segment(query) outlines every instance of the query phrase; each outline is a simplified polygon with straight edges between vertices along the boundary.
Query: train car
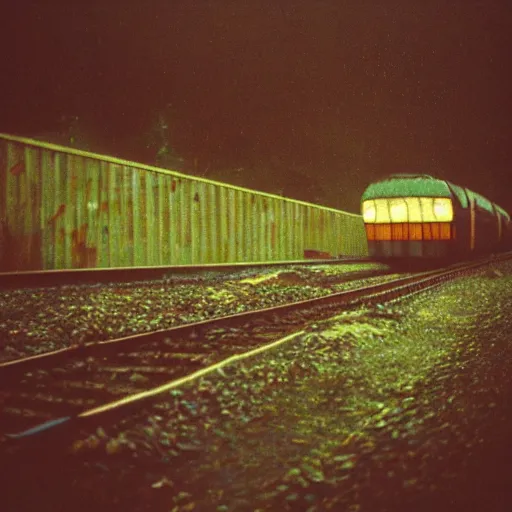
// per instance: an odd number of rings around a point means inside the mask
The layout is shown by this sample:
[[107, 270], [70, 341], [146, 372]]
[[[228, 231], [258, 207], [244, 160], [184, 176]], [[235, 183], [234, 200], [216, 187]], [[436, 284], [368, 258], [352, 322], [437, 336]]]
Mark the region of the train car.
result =
[[329, 257], [367, 255], [367, 243], [361, 215], [350, 213], [200, 178], [168, 170], [24, 138], [0, 134], [0, 272], [31, 270], [183, 265], [301, 260], [318, 253]]
[[469, 258], [474, 255], [503, 251], [510, 248], [512, 226], [509, 214], [502, 208], [480, 195], [468, 189], [428, 175], [420, 174], [394, 174], [387, 178], [369, 185], [362, 197], [362, 211], [368, 243], [370, 257], [381, 259], [440, 259], [457, 260]]

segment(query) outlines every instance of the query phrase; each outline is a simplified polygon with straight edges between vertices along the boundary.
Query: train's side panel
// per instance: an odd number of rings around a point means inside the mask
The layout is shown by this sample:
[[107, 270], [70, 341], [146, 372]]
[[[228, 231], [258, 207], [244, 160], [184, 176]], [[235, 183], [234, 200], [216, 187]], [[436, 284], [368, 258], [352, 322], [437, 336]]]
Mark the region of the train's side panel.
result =
[[0, 135], [0, 271], [75, 268], [118, 267], [287, 260], [300, 260], [310, 250], [333, 255], [367, 256], [367, 244], [361, 216], [189, 176], [179, 173], [11, 136]]
[[471, 235], [470, 240], [470, 246], [471, 252], [478, 255], [500, 250], [501, 227], [500, 218], [496, 206], [484, 197], [467, 189], [464, 189], [469, 200], [471, 217], [470, 230]]

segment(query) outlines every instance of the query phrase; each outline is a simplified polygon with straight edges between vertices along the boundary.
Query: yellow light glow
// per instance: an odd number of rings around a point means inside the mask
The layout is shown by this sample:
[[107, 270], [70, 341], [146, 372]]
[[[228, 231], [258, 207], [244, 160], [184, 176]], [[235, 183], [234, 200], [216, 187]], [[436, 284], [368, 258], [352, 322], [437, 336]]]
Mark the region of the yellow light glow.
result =
[[420, 205], [419, 198], [415, 197], [408, 197], [404, 199], [408, 207], [408, 222], [422, 222], [422, 217]]
[[453, 220], [453, 212], [452, 203], [451, 199], [447, 198], [439, 198], [435, 199], [434, 198], [433, 211], [436, 221], [443, 221], [447, 222]]
[[403, 198], [380, 198], [364, 201], [362, 207], [363, 218], [365, 223], [375, 223], [379, 224], [390, 223], [400, 223], [407, 222], [411, 223], [428, 222], [449, 222], [453, 220], [453, 213], [452, 202], [450, 198], [414, 197], [405, 197]]
[[408, 222], [408, 210], [406, 202], [400, 198], [398, 199], [390, 199], [389, 202], [391, 222], [397, 223]]
[[373, 200], [367, 200], [369, 201], [364, 201], [362, 207], [363, 218], [364, 222], [369, 223], [374, 223], [376, 220], [376, 211], [375, 207], [374, 202]]
[[388, 199], [375, 199], [376, 211], [376, 223], [387, 223], [391, 222], [390, 216], [389, 209]]

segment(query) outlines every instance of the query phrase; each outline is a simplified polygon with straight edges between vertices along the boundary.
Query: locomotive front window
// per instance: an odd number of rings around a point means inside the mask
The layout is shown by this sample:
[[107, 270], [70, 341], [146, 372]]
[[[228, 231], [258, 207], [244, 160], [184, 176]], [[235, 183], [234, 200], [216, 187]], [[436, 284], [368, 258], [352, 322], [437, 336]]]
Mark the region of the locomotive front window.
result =
[[390, 208], [388, 203], [388, 199], [380, 199], [368, 200], [364, 201], [362, 205], [362, 209], [363, 219], [365, 223], [391, 223], [390, 214]]
[[420, 198], [414, 197], [403, 198], [408, 206], [408, 222], [422, 222], [422, 209], [420, 203]]
[[387, 223], [391, 222], [390, 217], [390, 213], [389, 209], [388, 200], [377, 199], [375, 200], [376, 214], [376, 223]]
[[366, 200], [368, 201], [364, 201], [362, 207], [362, 211], [364, 222], [369, 223], [375, 223], [376, 221], [376, 214], [375, 201], [371, 200]]
[[447, 198], [436, 198], [433, 202], [433, 212], [437, 222], [441, 222], [445, 221], [447, 222], [453, 220], [453, 212], [452, 203], [451, 199]]
[[411, 223], [432, 222], [449, 222], [453, 220], [453, 213], [452, 202], [450, 198], [414, 197], [406, 197], [402, 198], [381, 198], [364, 201], [362, 207], [363, 218], [365, 223], [402, 223], [407, 222]]
[[409, 217], [408, 212], [408, 206], [405, 200], [401, 198], [396, 198], [394, 199], [389, 199], [389, 205], [391, 222], [397, 222], [395, 223], [403, 222], [407, 222]]
[[422, 218], [423, 222], [448, 222], [453, 220], [452, 200], [448, 198], [420, 198], [422, 213]]

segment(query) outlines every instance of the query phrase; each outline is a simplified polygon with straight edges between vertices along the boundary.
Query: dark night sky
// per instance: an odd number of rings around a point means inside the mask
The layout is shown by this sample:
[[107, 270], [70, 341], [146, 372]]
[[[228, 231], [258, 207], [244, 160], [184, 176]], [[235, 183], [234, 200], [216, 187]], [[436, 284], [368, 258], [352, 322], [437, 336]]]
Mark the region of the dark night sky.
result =
[[298, 176], [319, 180], [323, 192], [322, 203], [357, 211], [359, 197], [368, 182], [391, 172], [428, 172], [474, 189], [512, 211], [509, 186], [512, 162], [512, 2], [508, 0], [368, 0], [225, 1], [163, 0], [159, 2], [11, 2], [0, 23], [3, 44], [0, 113], [0, 131], [28, 136], [58, 130], [61, 115], [76, 115], [94, 135], [97, 150], [137, 160], [148, 160], [143, 139], [158, 111], [172, 112], [170, 127], [172, 145], [181, 156], [225, 168], [243, 167], [248, 174], [270, 169], [283, 180], [297, 181]]

